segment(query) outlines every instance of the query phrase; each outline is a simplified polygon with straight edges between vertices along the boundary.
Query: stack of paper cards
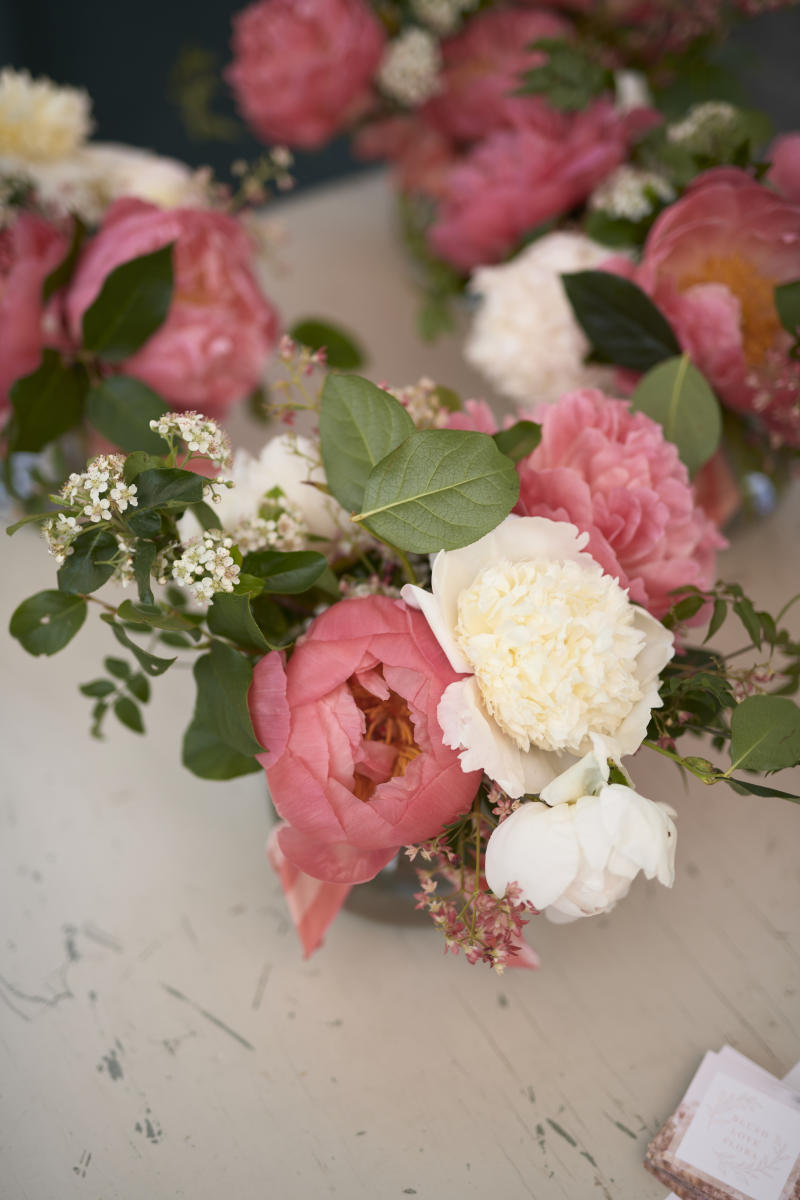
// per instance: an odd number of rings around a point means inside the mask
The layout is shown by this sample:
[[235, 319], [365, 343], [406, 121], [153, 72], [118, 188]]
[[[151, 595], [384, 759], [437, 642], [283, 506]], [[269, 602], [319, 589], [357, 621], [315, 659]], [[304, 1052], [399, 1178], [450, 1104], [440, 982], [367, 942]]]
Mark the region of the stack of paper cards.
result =
[[651, 1142], [644, 1162], [648, 1170], [673, 1189], [671, 1200], [800, 1200], [800, 1064], [781, 1082], [728, 1045], [718, 1053], [707, 1052], [679, 1107]]

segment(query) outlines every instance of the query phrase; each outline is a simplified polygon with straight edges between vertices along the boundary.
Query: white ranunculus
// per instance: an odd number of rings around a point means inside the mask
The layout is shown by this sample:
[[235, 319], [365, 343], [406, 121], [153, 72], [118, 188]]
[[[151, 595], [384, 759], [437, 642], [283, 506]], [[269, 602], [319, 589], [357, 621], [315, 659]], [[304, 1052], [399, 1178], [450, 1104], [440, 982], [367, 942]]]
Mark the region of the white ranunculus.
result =
[[485, 537], [462, 549], [438, 553], [432, 563], [431, 593], [411, 584], [403, 587], [402, 598], [422, 611], [454, 669], [468, 676], [448, 686], [436, 711], [446, 744], [459, 751], [464, 771], [483, 770], [512, 797], [535, 794], [598, 744], [615, 761], [636, 751], [644, 738], [652, 708], [660, 706], [659, 674], [673, 654], [673, 636], [645, 610], [630, 603], [627, 592], [583, 550], [589, 537], [570, 524], [537, 517], [510, 517]]
[[523, 897], [555, 922], [564, 922], [609, 911], [627, 893], [635, 876], [642, 871], [648, 879], [656, 878], [666, 886], [673, 886], [676, 839], [675, 812], [667, 805], [641, 797], [632, 787], [608, 783], [609, 767], [600, 747], [600, 756], [593, 751], [542, 790], [542, 800], [524, 803], [494, 830], [487, 845], [485, 867], [488, 886], [501, 898], [510, 882], [518, 883]]
[[21, 163], [54, 161], [72, 154], [83, 144], [91, 129], [91, 102], [87, 92], [81, 89], [59, 86], [46, 78], [33, 79], [27, 71], [17, 71], [8, 67], [0, 71], [0, 157]]
[[469, 291], [480, 300], [465, 346], [465, 356], [504, 396], [524, 404], [555, 401], [563, 394], [581, 387], [610, 387], [614, 374], [609, 367], [584, 365], [590, 346], [573, 314], [560, 279], [560, 274], [593, 269], [610, 256], [610, 250], [579, 233], [557, 232], [539, 238], [507, 264], [476, 269], [469, 284]]

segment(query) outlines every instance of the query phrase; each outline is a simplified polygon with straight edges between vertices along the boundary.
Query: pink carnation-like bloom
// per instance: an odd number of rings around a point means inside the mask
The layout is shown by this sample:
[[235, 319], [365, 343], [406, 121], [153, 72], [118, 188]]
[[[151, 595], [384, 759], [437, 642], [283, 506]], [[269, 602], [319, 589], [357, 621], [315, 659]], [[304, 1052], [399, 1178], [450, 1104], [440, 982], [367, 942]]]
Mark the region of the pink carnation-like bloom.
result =
[[387, 597], [372, 596], [341, 601], [315, 619], [287, 663], [274, 651], [256, 665], [249, 700], [255, 733], [268, 752], [261, 756], [274, 805], [286, 824], [278, 830], [277, 843], [285, 858], [306, 874], [329, 883], [358, 883], [373, 878], [403, 846], [428, 839], [469, 808], [480, 781], [480, 772], [463, 773], [457, 753], [444, 745], [435, 711], [447, 686], [458, 679], [421, 613]]
[[631, 413], [627, 402], [610, 398], [597, 389], [582, 389], [528, 414], [542, 425], [541, 444], [518, 465], [521, 487], [517, 513], [571, 522], [590, 535], [587, 549], [606, 572], [630, 590], [630, 599], [645, 606], [654, 616], [661, 618], [676, 600], [670, 593], [685, 585], [710, 588], [715, 576], [715, 551], [726, 544], [716, 527], [696, 501], [685, 465], [680, 461], [675, 445], [665, 440], [661, 426], [642, 413]]
[[310, 148], [319, 146], [367, 108], [371, 101], [371, 81], [379, 65], [385, 42], [383, 27], [363, 0], [259, 0], [234, 16], [232, 46], [235, 59], [225, 72], [241, 113], [258, 137], [267, 142]]
[[42, 287], [46, 278], [65, 256], [68, 248], [68, 240], [64, 233], [40, 217], [23, 211], [11, 225], [0, 231], [0, 394], [0, 414], [9, 405], [8, 394], [14, 382], [34, 371], [39, 364], [43, 347], [54, 339], [46, 337], [44, 325], [45, 309], [42, 299]]
[[558, 134], [547, 134], [538, 128], [524, 127], [492, 133], [472, 150], [448, 173], [438, 215], [428, 235], [434, 252], [463, 271], [500, 260], [523, 234], [549, 219], [563, 215], [586, 198], [593, 188], [624, 160], [630, 139], [653, 123], [650, 110], [634, 110], [626, 114], [619, 113], [608, 99], [599, 99], [583, 111], [563, 117]]
[[796, 204], [800, 204], [800, 133], [790, 133], [777, 138], [770, 148], [767, 156], [771, 162], [771, 167], [767, 177], [769, 181], [784, 198]]
[[562, 40], [570, 36], [573, 28], [567, 20], [551, 12], [516, 9], [488, 10], [469, 20], [462, 32], [442, 43], [441, 91], [428, 102], [423, 110], [425, 118], [445, 135], [461, 141], [478, 140], [496, 129], [522, 124], [541, 127], [546, 134], [557, 130], [561, 122], [558, 115], [544, 99], [536, 95], [520, 96], [513, 93], [519, 89], [524, 71], [542, 64], [547, 57], [543, 52], [530, 49], [532, 43], [542, 39]]
[[639, 268], [612, 259], [607, 268], [627, 274], [651, 296], [670, 322], [682, 347], [712, 384], [722, 402], [733, 409], [755, 415], [773, 435], [777, 444], [800, 445], [800, 365], [787, 355], [792, 341], [779, 319], [774, 298], [775, 286], [800, 278], [800, 208], [735, 168], [719, 168], [699, 175], [687, 192], [657, 218], [648, 236]]
[[123, 373], [136, 377], [154, 389], [175, 409], [195, 409], [216, 417], [256, 388], [278, 334], [278, 315], [260, 290], [252, 269], [254, 250], [243, 228], [231, 216], [210, 210], [183, 208], [164, 210], [143, 201], [125, 198], [112, 205], [101, 228], [83, 252], [67, 296], [67, 315], [74, 337], [79, 338], [82, 315], [97, 296], [108, 274], [121, 264], [174, 242], [175, 288], [167, 320], [122, 367]]

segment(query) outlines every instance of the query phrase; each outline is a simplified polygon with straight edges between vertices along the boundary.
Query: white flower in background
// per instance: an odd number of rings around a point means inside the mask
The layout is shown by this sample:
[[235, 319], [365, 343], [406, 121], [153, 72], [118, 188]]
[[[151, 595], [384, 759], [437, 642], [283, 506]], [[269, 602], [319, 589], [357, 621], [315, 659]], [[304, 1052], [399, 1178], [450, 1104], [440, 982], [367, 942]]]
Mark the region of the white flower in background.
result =
[[438, 386], [430, 377], [421, 377], [417, 383], [400, 388], [388, 388], [389, 393], [402, 404], [418, 429], [445, 428], [451, 411], [440, 401]]
[[521, 403], [554, 402], [563, 394], [581, 387], [609, 387], [614, 373], [609, 367], [584, 365], [590, 346], [574, 316], [559, 275], [598, 267], [612, 252], [579, 233], [558, 232], [543, 236], [505, 265], [479, 268], [473, 275], [468, 288], [480, 301], [465, 347], [465, 356], [502, 395]]
[[[345, 511], [336, 500], [312, 484], [324, 482], [324, 475], [314, 443], [308, 438], [289, 432], [270, 439], [257, 458], [242, 449], [236, 452], [230, 474], [233, 486], [219, 496], [215, 510], [225, 530], [231, 534], [243, 550], [270, 548], [285, 550], [320, 549], [335, 546], [345, 551], [359, 534]], [[181, 537], [185, 538], [197, 525], [194, 517], [187, 513], [180, 522]]]
[[422, 611], [455, 671], [469, 676], [448, 686], [436, 711], [446, 745], [459, 750], [463, 770], [482, 770], [512, 798], [538, 793], [576, 759], [600, 745], [614, 761], [636, 751], [644, 738], [652, 709], [660, 706], [659, 674], [673, 654], [673, 636], [645, 610], [630, 603], [627, 593], [583, 549], [589, 537], [570, 524], [542, 518], [511, 516], [483, 538], [459, 550], [441, 552], [433, 558], [431, 592], [409, 584], [403, 588], [403, 599]]
[[464, 13], [476, 7], [478, 0], [412, 0], [412, 9], [415, 17], [439, 35], [444, 36], [453, 32], [457, 28]]
[[662, 175], [627, 164], [623, 164], [606, 177], [590, 195], [588, 203], [590, 209], [604, 211], [615, 217], [638, 222], [654, 211], [654, 200], [672, 201], [675, 197], [675, 190]]
[[642, 72], [627, 69], [614, 72], [615, 104], [619, 111], [626, 112], [642, 107], [648, 107], [652, 105], [652, 98], [646, 77]]
[[564, 922], [609, 911], [626, 894], [639, 871], [669, 887], [673, 884], [676, 841], [675, 812], [668, 805], [641, 797], [633, 788], [619, 783], [608, 784], [609, 765], [602, 748], [598, 746], [542, 790], [542, 801], [526, 802], [495, 828], [487, 844], [485, 870], [488, 886], [501, 898], [512, 881], [520, 886], [523, 898], [555, 922]]
[[727, 134], [739, 119], [739, 110], [729, 103], [721, 101], [707, 101], [691, 107], [686, 116], [680, 121], [667, 126], [667, 137], [670, 142], [682, 145], [694, 153], [705, 154], [712, 154], [718, 136]]
[[378, 70], [377, 79], [378, 85], [385, 95], [403, 105], [413, 108], [422, 104], [438, 91], [441, 56], [438, 43], [426, 30], [413, 27], [406, 30], [388, 44]]
[[87, 138], [91, 128], [91, 102], [85, 90], [58, 86], [46, 78], [33, 79], [28, 72], [4, 68], [0, 73], [0, 164], [7, 157], [32, 162], [44, 162], [63, 158], [75, 152]]

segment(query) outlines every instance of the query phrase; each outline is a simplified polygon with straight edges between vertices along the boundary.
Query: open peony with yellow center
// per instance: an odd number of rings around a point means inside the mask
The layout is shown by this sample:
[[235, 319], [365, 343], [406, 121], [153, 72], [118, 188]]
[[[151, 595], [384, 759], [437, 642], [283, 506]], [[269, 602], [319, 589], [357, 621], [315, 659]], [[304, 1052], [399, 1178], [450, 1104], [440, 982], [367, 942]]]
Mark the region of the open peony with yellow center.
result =
[[643, 740], [653, 707], [659, 706], [659, 674], [673, 654], [673, 637], [653, 616], [630, 602], [627, 592], [583, 550], [588, 538], [572, 525], [543, 518], [511, 517], [482, 539], [463, 549], [438, 553], [433, 562], [431, 592], [409, 585], [403, 589], [404, 600], [421, 610], [455, 670], [467, 676], [447, 687], [436, 712], [447, 745], [459, 750], [464, 771], [483, 770], [512, 797], [535, 794], [597, 744], [615, 761], [636, 751]]

